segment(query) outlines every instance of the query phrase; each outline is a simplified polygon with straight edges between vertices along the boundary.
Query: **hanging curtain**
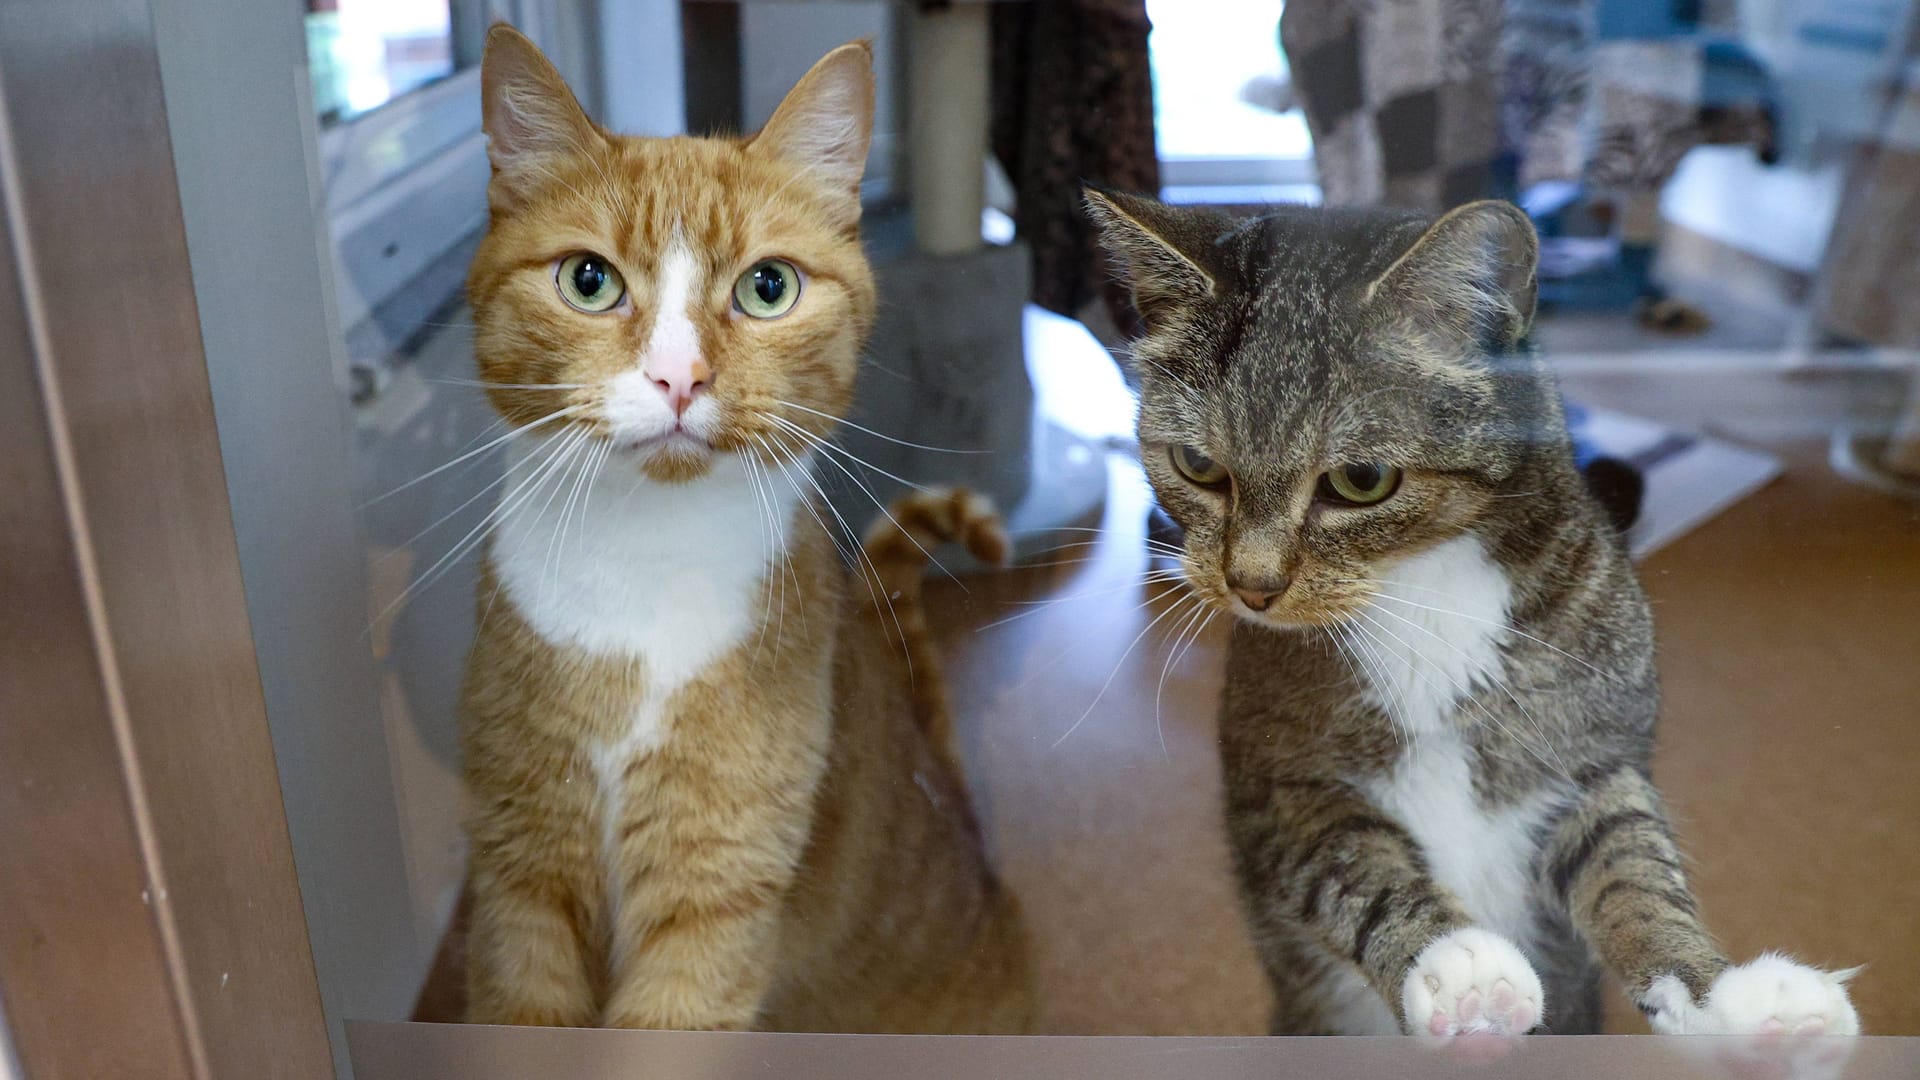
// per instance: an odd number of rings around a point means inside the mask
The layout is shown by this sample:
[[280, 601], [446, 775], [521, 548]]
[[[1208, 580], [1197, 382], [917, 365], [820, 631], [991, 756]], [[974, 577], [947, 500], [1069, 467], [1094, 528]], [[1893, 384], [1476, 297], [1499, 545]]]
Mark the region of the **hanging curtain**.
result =
[[1134, 317], [1125, 294], [1107, 270], [1095, 235], [1081, 208], [1084, 182], [1136, 192], [1158, 193], [1159, 183], [1145, 0], [1038, 0], [993, 6], [992, 149], [1011, 180], [1017, 196], [1016, 228], [1032, 254], [1034, 302], [1056, 312], [1077, 317], [1090, 302], [1102, 302], [1119, 328], [1131, 328]]

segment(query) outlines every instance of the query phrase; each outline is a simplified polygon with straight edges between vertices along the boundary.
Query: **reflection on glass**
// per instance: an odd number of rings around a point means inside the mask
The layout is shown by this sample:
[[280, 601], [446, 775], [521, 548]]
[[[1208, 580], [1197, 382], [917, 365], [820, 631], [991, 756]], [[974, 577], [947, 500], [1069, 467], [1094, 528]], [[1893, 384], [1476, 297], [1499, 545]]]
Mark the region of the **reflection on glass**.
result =
[[449, 0], [307, 0], [306, 30], [316, 112], [324, 124], [347, 120], [365, 113], [452, 72], [454, 65]]

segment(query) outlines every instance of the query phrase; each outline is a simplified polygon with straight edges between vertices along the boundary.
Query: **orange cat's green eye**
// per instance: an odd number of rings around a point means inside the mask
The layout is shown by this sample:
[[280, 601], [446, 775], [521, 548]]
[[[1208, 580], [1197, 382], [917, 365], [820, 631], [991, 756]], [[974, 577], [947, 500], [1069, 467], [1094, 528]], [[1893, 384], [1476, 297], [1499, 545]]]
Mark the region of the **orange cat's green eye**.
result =
[[1217, 487], [1229, 481], [1229, 473], [1225, 466], [1206, 456], [1193, 446], [1180, 444], [1169, 447], [1170, 459], [1175, 468], [1188, 480], [1203, 487]]
[[574, 308], [587, 313], [601, 313], [616, 307], [625, 296], [624, 280], [604, 257], [591, 253], [577, 253], [562, 260], [556, 271], [556, 285], [563, 299]]
[[769, 259], [756, 264], [737, 280], [734, 290], [734, 301], [737, 310], [753, 318], [762, 319], [778, 318], [792, 309], [801, 293], [801, 280], [798, 270], [785, 260]]
[[1371, 505], [1383, 501], [1396, 491], [1402, 476], [1400, 469], [1372, 462], [1360, 462], [1336, 466], [1321, 477], [1318, 495], [1328, 501], [1352, 505]]

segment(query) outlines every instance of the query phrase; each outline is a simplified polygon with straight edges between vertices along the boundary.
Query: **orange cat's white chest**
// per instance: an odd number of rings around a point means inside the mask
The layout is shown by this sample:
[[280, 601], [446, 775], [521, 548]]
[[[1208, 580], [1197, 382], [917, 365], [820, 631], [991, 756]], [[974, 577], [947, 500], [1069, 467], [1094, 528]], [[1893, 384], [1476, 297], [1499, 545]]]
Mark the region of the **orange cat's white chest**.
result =
[[[512, 457], [500, 524], [489, 553], [504, 596], [544, 641], [599, 656], [638, 661], [651, 708], [641, 708], [637, 723], [664, 722], [659, 704], [737, 645], [761, 623], [769, 568], [783, 557], [798, 494], [778, 483], [763, 483], [737, 455], [721, 455], [707, 475], [688, 483], [657, 484], [615, 458], [584, 476], [540, 473], [552, 448], [534, 444]], [[514, 491], [540, 491], [515, 503]], [[634, 732], [641, 743], [659, 733]]]

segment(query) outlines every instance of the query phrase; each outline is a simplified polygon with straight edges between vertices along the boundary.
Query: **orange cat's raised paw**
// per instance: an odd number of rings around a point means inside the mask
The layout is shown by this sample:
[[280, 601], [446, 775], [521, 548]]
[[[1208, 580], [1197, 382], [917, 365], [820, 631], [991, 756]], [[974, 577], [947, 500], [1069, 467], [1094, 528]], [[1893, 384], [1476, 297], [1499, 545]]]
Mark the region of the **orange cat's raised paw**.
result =
[[895, 499], [887, 514], [870, 526], [863, 546], [877, 567], [902, 566], [917, 575], [929, 561], [931, 549], [946, 542], [961, 542], [972, 555], [990, 564], [1002, 564], [1011, 552], [1011, 543], [999, 513], [989, 497], [964, 488], [930, 488]]

